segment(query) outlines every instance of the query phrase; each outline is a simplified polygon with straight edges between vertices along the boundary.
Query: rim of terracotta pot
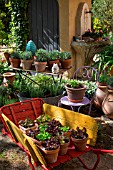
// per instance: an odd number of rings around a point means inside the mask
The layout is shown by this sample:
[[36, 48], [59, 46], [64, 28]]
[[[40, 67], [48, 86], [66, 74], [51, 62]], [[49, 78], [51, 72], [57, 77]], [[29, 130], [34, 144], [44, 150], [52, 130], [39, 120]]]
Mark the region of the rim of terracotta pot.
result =
[[75, 88], [69, 87], [66, 85], [65, 84], [65, 88], [67, 88], [71, 90], [75, 90], [75, 89], [79, 91], [79, 90], [84, 89], [86, 89], [86, 86], [84, 84], [83, 87], [79, 88]]
[[15, 73], [11, 72], [7, 72], [3, 74], [4, 77], [15, 76]]

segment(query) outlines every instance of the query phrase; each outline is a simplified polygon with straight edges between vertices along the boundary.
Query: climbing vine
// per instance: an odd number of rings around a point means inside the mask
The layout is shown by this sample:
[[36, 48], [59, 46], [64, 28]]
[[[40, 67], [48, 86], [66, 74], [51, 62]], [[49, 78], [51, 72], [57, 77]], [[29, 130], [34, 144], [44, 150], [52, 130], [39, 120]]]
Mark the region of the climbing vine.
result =
[[29, 34], [29, 23], [27, 14], [29, 1], [27, 0], [10, 0], [9, 3], [10, 3], [9, 8], [9, 9], [11, 13], [11, 17], [10, 30], [11, 30], [10, 43], [13, 44], [17, 51], [21, 50], [21, 51], [25, 50], [26, 42], [28, 38]]

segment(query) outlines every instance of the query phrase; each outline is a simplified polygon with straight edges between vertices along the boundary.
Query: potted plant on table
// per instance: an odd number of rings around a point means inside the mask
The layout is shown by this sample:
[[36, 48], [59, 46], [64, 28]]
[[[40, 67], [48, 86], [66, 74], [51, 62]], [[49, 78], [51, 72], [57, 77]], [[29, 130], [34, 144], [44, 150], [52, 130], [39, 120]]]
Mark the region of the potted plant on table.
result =
[[82, 128], [84, 129], [80, 129], [78, 126], [76, 129], [77, 130], [72, 129], [71, 134], [71, 139], [75, 146], [75, 150], [76, 149], [80, 151], [84, 151], [86, 149], [86, 145], [88, 138], [88, 136], [87, 131], [85, 127]]
[[47, 55], [47, 51], [43, 49], [40, 49], [36, 51], [35, 54], [35, 63], [34, 61], [36, 71], [39, 72], [44, 72], [47, 64], [47, 58], [48, 60]]
[[60, 52], [60, 60], [61, 66], [63, 69], [67, 69], [70, 68], [72, 60], [71, 56], [71, 52]]
[[9, 66], [10, 64], [10, 60], [9, 62], [10, 55], [13, 51], [13, 49], [8, 49], [4, 51], [4, 56], [8, 64]]
[[82, 84], [84, 83], [74, 79], [72, 79], [70, 80], [69, 80], [67, 84], [65, 86], [67, 92], [68, 98], [69, 101], [77, 103], [75, 102], [82, 102], [84, 99], [85, 94], [86, 90], [86, 88], [84, 84]]
[[15, 51], [11, 53], [10, 56], [9, 60], [11, 64], [12, 67], [15, 68], [19, 68], [20, 66], [20, 61], [21, 63], [20, 58], [20, 53], [16, 51]]
[[49, 52], [48, 53], [48, 63], [47, 61], [48, 69], [51, 70], [53, 65], [53, 64], [57, 64], [59, 66], [60, 61], [59, 60], [59, 56], [60, 54], [58, 50], [54, 50]]
[[23, 70], [31, 70], [32, 68], [33, 61], [32, 52], [30, 51], [23, 51], [25, 52], [21, 52], [21, 62]]

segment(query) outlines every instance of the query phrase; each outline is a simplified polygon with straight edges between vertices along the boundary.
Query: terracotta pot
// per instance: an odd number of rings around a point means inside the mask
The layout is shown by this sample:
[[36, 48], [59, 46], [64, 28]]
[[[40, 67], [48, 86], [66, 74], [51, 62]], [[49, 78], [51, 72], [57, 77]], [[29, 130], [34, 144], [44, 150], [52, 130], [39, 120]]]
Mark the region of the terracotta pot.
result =
[[59, 155], [65, 155], [66, 154], [68, 150], [68, 146], [70, 145], [70, 141], [66, 143], [60, 145]]
[[102, 110], [106, 116], [112, 119], [113, 119], [113, 90], [109, 90], [108, 88], [108, 92], [102, 103]]
[[42, 144], [42, 141], [40, 141], [31, 137], [30, 137], [33, 142], [39, 146], [43, 145]]
[[34, 125], [28, 128], [24, 128], [23, 126], [19, 125], [20, 130], [24, 133], [26, 133], [24, 134], [28, 133], [30, 129], [33, 130], [34, 130], [38, 127], [35, 125]]
[[35, 62], [35, 66], [36, 72], [44, 72], [47, 64], [47, 62]]
[[63, 69], [67, 69], [70, 68], [72, 60], [73, 59], [68, 59], [66, 60], [60, 60], [61, 64], [61, 66]]
[[93, 39], [96, 41], [102, 41], [102, 37], [98, 37]]
[[69, 101], [77, 103], [78, 102], [82, 102], [84, 99], [86, 88], [84, 85], [83, 88], [71, 88], [66, 85], [65, 87], [67, 92], [68, 98]]
[[31, 70], [33, 62], [33, 60], [21, 60], [23, 70]]
[[71, 134], [71, 130], [70, 130], [66, 132], [64, 132], [64, 136], [66, 136], [70, 138]]
[[78, 139], [71, 137], [71, 139], [75, 146], [75, 149], [79, 151], [84, 151], [86, 149], [86, 145], [87, 143], [88, 137], [87, 137], [83, 139]]
[[3, 74], [4, 80], [3, 78], [3, 82], [8, 82], [8, 81], [12, 84], [15, 79], [15, 73], [11, 72], [7, 72]]
[[13, 68], [19, 68], [20, 66], [20, 59], [9, 58], [11, 65]]
[[9, 59], [10, 57], [10, 53], [6, 52], [4, 52], [4, 56], [8, 64], [10, 63]]
[[110, 71], [110, 75], [113, 76], [113, 66], [112, 66]]
[[95, 93], [94, 101], [94, 105], [98, 108], [102, 108], [102, 103], [107, 94], [107, 86], [106, 85], [98, 84], [98, 87]]
[[57, 149], [53, 150], [45, 150], [45, 148], [44, 147], [40, 147], [40, 149], [44, 152], [44, 156], [47, 163], [55, 163], [56, 162], [58, 157], [58, 153], [60, 149], [60, 145]]
[[54, 63], [58, 64], [58, 67], [60, 62], [59, 59], [57, 59], [53, 61], [48, 61], [47, 63], [49, 71], [50, 70], [51, 70]]

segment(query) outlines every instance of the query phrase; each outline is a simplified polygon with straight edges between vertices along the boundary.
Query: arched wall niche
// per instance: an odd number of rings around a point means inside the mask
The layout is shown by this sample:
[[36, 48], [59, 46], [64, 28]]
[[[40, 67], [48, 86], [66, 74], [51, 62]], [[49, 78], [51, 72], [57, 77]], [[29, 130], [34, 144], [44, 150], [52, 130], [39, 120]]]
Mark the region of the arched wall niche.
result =
[[76, 36], [80, 36], [86, 32], [84, 31], [88, 31], [86, 30], [91, 29], [91, 15], [92, 14], [88, 13], [89, 9], [88, 4], [83, 2], [79, 4], [77, 11], [76, 20], [75, 18], [75, 23], [76, 27], [75, 28], [75, 32]]

